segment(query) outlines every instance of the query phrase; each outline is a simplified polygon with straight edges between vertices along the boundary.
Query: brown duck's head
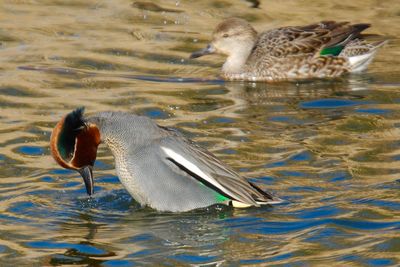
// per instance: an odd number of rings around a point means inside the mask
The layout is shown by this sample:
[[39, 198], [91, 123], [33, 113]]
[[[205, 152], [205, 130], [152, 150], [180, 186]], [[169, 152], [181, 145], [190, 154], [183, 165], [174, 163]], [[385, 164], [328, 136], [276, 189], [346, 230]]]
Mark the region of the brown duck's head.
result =
[[245, 20], [238, 18], [230, 18], [225, 20], [218, 24], [212, 35], [212, 42], [205, 48], [201, 50], [195, 52], [191, 54], [190, 58], [197, 58], [206, 55], [216, 53], [224, 54], [229, 56], [235, 53], [239, 52], [239, 53], [243, 50], [248, 50], [252, 48], [257, 38], [257, 33], [251, 25]]
[[93, 195], [93, 177], [92, 170], [97, 154], [97, 148], [101, 141], [98, 127], [94, 124], [86, 122], [83, 116], [84, 110], [83, 107], [75, 110], [68, 114], [59, 121], [53, 130], [51, 137], [50, 144], [52, 156], [58, 164], [65, 168], [75, 170], [79, 172], [83, 178], [88, 195]]

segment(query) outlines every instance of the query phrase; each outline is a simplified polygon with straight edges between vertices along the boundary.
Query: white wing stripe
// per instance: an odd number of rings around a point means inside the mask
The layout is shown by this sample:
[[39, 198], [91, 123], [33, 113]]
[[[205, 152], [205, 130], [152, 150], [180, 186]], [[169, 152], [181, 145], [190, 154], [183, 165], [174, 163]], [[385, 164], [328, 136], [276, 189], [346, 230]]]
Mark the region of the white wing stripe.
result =
[[175, 161], [183, 166], [200, 177], [221, 190], [226, 193], [229, 193], [224, 187], [211, 177], [204, 173], [201, 169], [191, 162], [189, 161], [179, 154], [168, 148], [164, 147], [161, 146], [162, 150], [170, 157]]

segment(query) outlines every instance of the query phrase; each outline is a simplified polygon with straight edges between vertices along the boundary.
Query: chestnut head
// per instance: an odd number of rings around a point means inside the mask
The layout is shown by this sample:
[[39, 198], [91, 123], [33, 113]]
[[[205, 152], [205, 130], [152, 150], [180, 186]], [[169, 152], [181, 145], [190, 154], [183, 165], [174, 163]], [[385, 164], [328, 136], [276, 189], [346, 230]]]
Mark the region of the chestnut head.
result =
[[97, 154], [97, 148], [101, 141], [99, 128], [94, 124], [86, 122], [84, 116], [84, 108], [81, 107], [68, 114], [57, 123], [52, 133], [50, 143], [51, 153], [56, 162], [62, 167], [78, 171], [81, 175], [84, 181], [88, 195], [93, 195], [93, 175], [92, 170]]

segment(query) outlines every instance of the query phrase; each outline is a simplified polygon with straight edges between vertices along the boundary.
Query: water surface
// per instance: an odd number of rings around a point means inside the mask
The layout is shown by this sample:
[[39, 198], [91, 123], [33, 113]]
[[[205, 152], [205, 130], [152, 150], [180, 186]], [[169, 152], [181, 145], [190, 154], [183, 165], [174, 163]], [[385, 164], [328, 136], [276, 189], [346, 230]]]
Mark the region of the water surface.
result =
[[[311, 1], [264, 1], [257, 6], [257, 1], [156, 1], [151, 3], [127, 1], [72, 1], [40, 0], [36, 1], [2, 1], [0, 11], [0, 261], [1, 266], [89, 265], [94, 266], [237, 266], [241, 265], [258, 266], [398, 266], [400, 262], [400, 52], [400, 5], [395, 1], [330, 1], [322, 4]], [[107, 110], [133, 112], [151, 117], [161, 125], [178, 127], [188, 136], [209, 149], [245, 176], [286, 200], [286, 204], [241, 210], [219, 207], [179, 214], [163, 213], [140, 207], [123, 188], [115, 174], [113, 159], [107, 148], [101, 145], [95, 168], [95, 196], [88, 200], [80, 177], [76, 172], [61, 169], [49, 155], [49, 136], [56, 122], [66, 113], [79, 106], [85, 106], [88, 113]], [[222, 19], [230, 16], [240, 16], [249, 20], [259, 30], [286, 25], [293, 25], [331, 19], [373, 23], [369, 32], [388, 36], [391, 42], [379, 52], [368, 73], [329, 80], [271, 84], [220, 81], [217, 75], [223, 59], [217, 55], [189, 61], [190, 53], [206, 45], [213, 27]]]

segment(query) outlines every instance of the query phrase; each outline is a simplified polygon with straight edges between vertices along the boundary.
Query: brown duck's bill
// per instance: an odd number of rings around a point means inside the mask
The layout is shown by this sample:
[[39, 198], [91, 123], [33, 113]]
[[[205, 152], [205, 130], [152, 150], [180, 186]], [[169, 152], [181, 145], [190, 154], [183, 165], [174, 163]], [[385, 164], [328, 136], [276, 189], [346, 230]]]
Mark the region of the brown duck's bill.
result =
[[208, 45], [207, 46], [207, 47], [203, 49], [192, 53], [190, 56], [191, 59], [200, 57], [205, 55], [212, 54], [215, 52], [215, 48], [210, 44]]
[[90, 197], [94, 192], [94, 187], [92, 166], [86, 166], [78, 170], [82, 177], [83, 178], [87, 193]]

